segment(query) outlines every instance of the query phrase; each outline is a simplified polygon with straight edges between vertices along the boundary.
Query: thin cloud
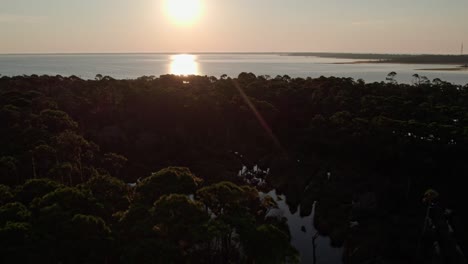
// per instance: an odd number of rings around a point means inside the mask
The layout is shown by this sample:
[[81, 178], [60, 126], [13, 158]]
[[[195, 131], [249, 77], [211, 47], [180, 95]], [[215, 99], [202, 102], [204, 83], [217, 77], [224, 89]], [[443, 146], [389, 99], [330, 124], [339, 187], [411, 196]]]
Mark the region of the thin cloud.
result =
[[392, 19], [385, 19], [387, 20], [379, 19], [364, 20], [358, 21], [353, 21], [352, 20], [351, 25], [356, 26], [375, 25], [389, 24], [406, 23], [407, 21], [407, 19], [399, 18], [396, 18]]
[[16, 14], [0, 14], [0, 23], [20, 23], [25, 24], [38, 23], [42, 22], [46, 20], [46, 17], [42, 16], [19, 15]]
[[383, 20], [369, 20], [367, 21], [355, 21], [351, 23], [351, 25], [360, 26], [365, 25], [369, 25], [382, 24], [387, 22]]

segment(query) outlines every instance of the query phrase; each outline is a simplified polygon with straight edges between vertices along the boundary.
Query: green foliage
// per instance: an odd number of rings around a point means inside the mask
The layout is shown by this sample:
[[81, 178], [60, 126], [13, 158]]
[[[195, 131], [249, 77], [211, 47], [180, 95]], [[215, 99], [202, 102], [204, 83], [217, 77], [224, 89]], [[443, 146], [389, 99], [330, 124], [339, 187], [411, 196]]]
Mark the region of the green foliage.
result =
[[238, 202], [240, 198], [243, 198], [243, 194], [242, 189], [238, 186], [230, 182], [221, 182], [223, 183], [218, 183], [201, 189], [197, 192], [197, 196], [216, 214], [220, 214], [222, 209], [229, 205], [230, 202]]
[[135, 240], [147, 237], [151, 238], [153, 234], [152, 230], [153, 226], [151, 219], [151, 215], [149, 211], [149, 207], [137, 203], [131, 205], [124, 213], [119, 220], [119, 226], [122, 231], [121, 235], [127, 239], [131, 238]]
[[299, 263], [299, 254], [296, 249], [291, 246], [288, 239], [288, 235], [273, 225], [261, 225], [252, 233], [247, 242], [249, 246], [245, 248], [253, 258], [256, 263], [265, 263], [263, 264], [275, 263], [279, 264], [284, 263]]
[[59, 163], [57, 164], [49, 170], [48, 175], [51, 179], [58, 181], [63, 184], [73, 185], [73, 175], [77, 175], [78, 171], [76, 167], [72, 164], [68, 162], [64, 162], [66, 163]]
[[174, 246], [179, 248], [181, 254], [186, 255], [196, 249], [197, 243], [205, 242], [209, 239], [206, 235], [206, 227], [209, 216], [203, 209], [203, 205], [199, 202], [190, 200], [187, 196], [176, 194], [167, 195], [163, 196], [155, 202], [152, 212], [154, 221], [153, 231], [157, 233], [157, 235], [165, 241], [174, 243]]
[[0, 185], [0, 205], [3, 205], [9, 202], [13, 199], [14, 196], [13, 195], [10, 188], [8, 186], [4, 185]]
[[67, 187], [63, 187], [55, 190], [47, 194], [40, 198], [33, 200], [31, 207], [35, 209], [38, 209], [58, 206], [62, 210], [69, 212], [78, 213], [93, 214], [97, 213], [101, 211], [101, 207], [97, 205], [95, 198], [89, 193], [85, 191], [80, 190], [76, 188]]
[[[296, 263], [298, 254], [289, 243], [289, 235], [271, 225], [265, 226], [261, 225], [262, 221], [267, 213], [269, 208], [277, 206], [273, 200], [266, 198], [263, 203], [259, 200], [258, 191], [254, 188], [246, 186], [241, 187], [229, 182], [222, 182], [205, 187], [197, 191], [197, 196], [204, 205], [213, 213], [213, 219], [209, 222], [208, 231], [215, 239], [215, 241], [225, 241], [218, 245], [215, 244], [215, 249], [219, 250], [222, 257], [229, 259], [235, 259], [236, 245], [234, 241], [234, 236], [239, 241], [248, 257], [260, 263]], [[261, 221], [257, 220], [255, 216], [260, 213]], [[270, 232], [267, 236], [264, 234]]]
[[121, 155], [119, 155], [115, 153], [106, 153], [104, 156], [103, 162], [104, 168], [108, 170], [112, 175], [116, 177], [120, 175], [119, 174], [121, 170], [125, 165], [127, 163], [128, 159]]
[[128, 197], [128, 192], [126, 184], [122, 181], [112, 177], [108, 176], [99, 175], [92, 178], [82, 185], [85, 189], [89, 189], [98, 202], [102, 204], [105, 211], [106, 211], [106, 215], [110, 216], [114, 213], [125, 210], [127, 209], [129, 204]]
[[[395, 262], [412, 262], [403, 257], [414, 254], [411, 243], [419, 234], [414, 222], [420, 222], [421, 192], [435, 187], [457, 213], [454, 218], [461, 223], [467, 222], [465, 204], [459, 198], [465, 191], [460, 177], [468, 173], [466, 159], [468, 136], [468, 86], [455, 85], [439, 80], [430, 81], [422, 76], [414, 75], [414, 85], [397, 84], [392, 71], [386, 82], [370, 83], [349, 78], [303, 78], [256, 76], [251, 73], [241, 73], [238, 78], [194, 76], [143, 77], [135, 80], [115, 80], [107, 76], [98, 76], [96, 81], [70, 77], [33, 76], [1, 77], [0, 85], [0, 184], [0, 206], [3, 212], [1, 263], [27, 263], [31, 260], [42, 263], [185, 263], [189, 262], [222, 263], [278, 263], [295, 261], [295, 254], [288, 246], [289, 236], [280, 221], [264, 217], [276, 204], [268, 199], [261, 201], [255, 188], [238, 186], [227, 181], [241, 182], [235, 175], [240, 164], [229, 153], [236, 151], [245, 155], [241, 163], [259, 162], [262, 168], [270, 167], [269, 183], [286, 194], [291, 208], [301, 207], [301, 214], [311, 211], [313, 201], [320, 200], [316, 218], [320, 231], [330, 234], [334, 241], [347, 239], [347, 248], [368, 252], [384, 260], [401, 257]], [[349, 235], [348, 218], [362, 218], [363, 214], [349, 208], [352, 200], [362, 200], [363, 193], [372, 193], [378, 207], [368, 214], [359, 228], [361, 236]], [[460, 247], [466, 250], [468, 227], [454, 224]], [[187, 169], [170, 167], [151, 175], [152, 171], [181, 163], [203, 178], [205, 185]], [[125, 182], [138, 183], [136, 188], [126, 186]], [[378, 251], [368, 245], [382, 245]], [[183, 195], [195, 194], [192, 201]], [[329, 180], [326, 175], [328, 171], [334, 172]]]
[[59, 156], [62, 161], [75, 162], [79, 163], [86, 150], [89, 146], [89, 142], [87, 141], [81, 136], [71, 131], [65, 131], [57, 136], [56, 143]]
[[[73, 228], [74, 232], [72, 235], [82, 242], [84, 247], [95, 250], [102, 250], [106, 248], [95, 248], [102, 242], [110, 240], [111, 231], [104, 221], [104, 220], [96, 216], [88, 215], [77, 214], [73, 216], [71, 221]], [[86, 250], [83, 252], [87, 252]]]
[[6, 204], [0, 207], [0, 226], [4, 226], [7, 222], [29, 222], [31, 215], [31, 214], [27, 208], [27, 207], [22, 204], [18, 202], [16, 202], [12, 203]]
[[139, 202], [147, 204], [151, 204], [162, 196], [169, 194], [194, 194], [202, 180], [193, 175], [188, 168], [174, 167], [168, 167], [170, 168], [163, 169], [142, 180], [138, 185], [136, 189], [137, 197]]
[[51, 133], [56, 133], [67, 130], [73, 130], [77, 129], [78, 125], [78, 124], [69, 117], [68, 114], [62, 111], [57, 110], [45, 109], [47, 110], [43, 110], [40, 114], [40, 117], [41, 121], [48, 131], [53, 132]]
[[244, 210], [248, 209], [249, 194], [248, 190], [238, 186], [230, 182], [223, 182], [215, 184], [203, 188], [197, 191], [197, 197], [216, 215], [229, 214], [237, 211]]
[[63, 187], [55, 181], [48, 179], [32, 179], [27, 181], [21, 186], [20, 186], [16, 192], [16, 196], [18, 200], [25, 204], [29, 204], [36, 198], [40, 198], [47, 194], [52, 192], [61, 187]]
[[14, 185], [18, 183], [19, 182], [17, 164], [18, 164], [18, 160], [13, 157], [9, 156], [2, 156], [4, 157], [0, 157], [0, 183], [3, 184], [10, 185]]
[[17, 125], [21, 117], [20, 108], [12, 105], [4, 105], [0, 110], [0, 119], [5, 126], [13, 128], [16, 124]]
[[35, 147], [32, 151], [32, 153], [34, 161], [34, 167], [36, 175], [37, 178], [46, 177], [49, 171], [57, 161], [57, 155], [56, 150], [52, 147], [46, 144], [42, 144], [40, 145]]

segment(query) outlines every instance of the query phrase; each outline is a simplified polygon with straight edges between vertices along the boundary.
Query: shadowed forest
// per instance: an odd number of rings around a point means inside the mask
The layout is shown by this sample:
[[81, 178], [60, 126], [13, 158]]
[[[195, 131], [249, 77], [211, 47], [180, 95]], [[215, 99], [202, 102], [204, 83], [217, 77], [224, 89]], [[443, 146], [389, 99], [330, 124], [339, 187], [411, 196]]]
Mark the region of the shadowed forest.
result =
[[[274, 189], [287, 196], [287, 203], [304, 215], [310, 214], [313, 203], [317, 201], [315, 224], [320, 234], [329, 236], [334, 246], [344, 248], [343, 263], [466, 263], [462, 256], [468, 254], [468, 211], [466, 207], [464, 177], [468, 177], [468, 87], [416, 76], [413, 85], [395, 83], [393, 73], [383, 82], [367, 83], [349, 78], [302, 78], [258, 76], [242, 72], [237, 78], [222, 77], [164, 75], [160, 77], [146, 76], [133, 80], [119, 80], [99, 75], [93, 80], [83, 80], [75, 76], [22, 76], [0, 77], [0, 263], [298, 263], [300, 255], [290, 244], [291, 236], [284, 219], [268, 214], [277, 204], [267, 196], [260, 199], [258, 191], [267, 192]], [[246, 184], [238, 174], [242, 166], [251, 167], [271, 168], [265, 185], [260, 187]], [[234, 153], [243, 153], [240, 160]]]

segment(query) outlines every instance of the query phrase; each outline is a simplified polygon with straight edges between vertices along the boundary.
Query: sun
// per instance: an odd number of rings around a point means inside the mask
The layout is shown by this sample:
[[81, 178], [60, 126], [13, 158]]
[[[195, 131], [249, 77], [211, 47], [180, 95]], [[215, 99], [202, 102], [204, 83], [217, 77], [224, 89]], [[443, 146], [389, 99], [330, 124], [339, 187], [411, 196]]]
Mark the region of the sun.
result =
[[182, 24], [192, 24], [199, 16], [201, 12], [201, 0], [166, 0], [166, 4], [167, 12], [169, 16], [175, 23]]

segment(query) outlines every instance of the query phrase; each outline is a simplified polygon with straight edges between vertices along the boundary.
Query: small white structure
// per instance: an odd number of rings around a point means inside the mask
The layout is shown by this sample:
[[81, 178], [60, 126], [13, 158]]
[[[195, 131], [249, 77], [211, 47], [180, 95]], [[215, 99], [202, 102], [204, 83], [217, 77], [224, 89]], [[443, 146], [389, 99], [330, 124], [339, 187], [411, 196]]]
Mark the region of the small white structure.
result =
[[135, 183], [127, 183], [127, 186], [131, 188], [135, 188], [140, 182], [141, 184], [141, 176], [140, 179], [139, 177]]
[[254, 173], [255, 172], [258, 172], [259, 168], [258, 170], [258, 165], [255, 165], [253, 168]]
[[247, 170], [247, 167], [245, 166], [243, 166], [241, 171], [242, 175], [246, 174]]
[[190, 194], [189, 196], [188, 194], [188, 198], [192, 201], [196, 201], [195, 200], [194, 194]]

